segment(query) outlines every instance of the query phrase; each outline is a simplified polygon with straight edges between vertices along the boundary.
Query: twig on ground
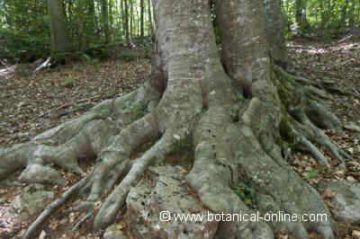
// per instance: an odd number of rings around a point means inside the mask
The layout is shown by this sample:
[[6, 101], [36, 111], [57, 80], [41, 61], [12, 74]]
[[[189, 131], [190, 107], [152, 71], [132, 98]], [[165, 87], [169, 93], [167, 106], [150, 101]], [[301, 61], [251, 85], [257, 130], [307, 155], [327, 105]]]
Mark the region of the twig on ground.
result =
[[82, 188], [90, 178], [88, 175], [73, 185], [66, 191], [62, 194], [60, 198], [57, 199], [47, 206], [45, 209], [30, 226], [25, 233], [23, 238], [25, 239], [29, 239], [33, 238], [33, 235], [38, 229], [41, 225], [53, 212], [67, 201], [71, 196]]

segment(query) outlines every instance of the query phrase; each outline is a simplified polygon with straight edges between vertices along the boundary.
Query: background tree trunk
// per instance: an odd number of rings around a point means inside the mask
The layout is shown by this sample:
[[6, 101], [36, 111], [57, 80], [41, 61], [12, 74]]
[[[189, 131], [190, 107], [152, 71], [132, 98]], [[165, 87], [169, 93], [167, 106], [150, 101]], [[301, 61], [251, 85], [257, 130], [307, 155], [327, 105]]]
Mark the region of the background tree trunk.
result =
[[107, 0], [101, 0], [101, 12], [102, 26], [104, 34], [105, 39], [105, 43], [109, 43], [110, 41], [109, 21], [109, 13], [108, 4]]
[[133, 2], [130, 1], [130, 12], [129, 16], [130, 22], [130, 38], [133, 39], [134, 39], [134, 35], [136, 34], [134, 20], [135, 17], [134, 12]]
[[143, 40], [144, 37], [144, 10], [145, 12], [144, 0], [140, 0], [140, 35]]
[[307, 10], [306, 8], [307, 4], [306, 0], [296, 0], [295, 3], [295, 10], [296, 8], [295, 16], [296, 22], [298, 26], [301, 33], [303, 33], [309, 30], [309, 26], [310, 26], [307, 20]]
[[124, 19], [125, 31], [125, 35], [126, 43], [129, 44], [130, 42], [130, 37], [129, 20], [129, 13], [128, 8], [129, 10], [128, 0], [124, 0]]
[[54, 55], [65, 53], [71, 51], [71, 44], [68, 35], [65, 22], [66, 20], [63, 7], [62, 2], [58, 0], [48, 0], [48, 10], [50, 18], [50, 25], [52, 44], [51, 43], [52, 49], [52, 51]]
[[153, 17], [151, 9], [152, 3], [151, 5], [151, 0], [148, 0], [148, 20], [149, 24], [150, 34], [152, 37], [154, 34], [154, 30]]

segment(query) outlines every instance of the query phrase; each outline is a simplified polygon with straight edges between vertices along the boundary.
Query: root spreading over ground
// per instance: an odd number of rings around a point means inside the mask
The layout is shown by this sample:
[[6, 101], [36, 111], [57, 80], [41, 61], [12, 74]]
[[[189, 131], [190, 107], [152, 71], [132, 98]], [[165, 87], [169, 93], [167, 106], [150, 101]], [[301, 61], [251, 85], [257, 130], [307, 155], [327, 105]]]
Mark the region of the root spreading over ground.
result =
[[[283, 69], [272, 64], [265, 49], [255, 50], [251, 60], [255, 66], [251, 98], [244, 98], [241, 90], [234, 86], [235, 73], [224, 71], [217, 52], [207, 1], [188, 2], [184, 1], [173, 2], [163, 0], [154, 5], [158, 19], [172, 16], [171, 20], [158, 22], [157, 53], [160, 60], [155, 61], [152, 75], [143, 87], [125, 96], [100, 103], [86, 114], [39, 135], [29, 142], [0, 150], [0, 178], [5, 178], [16, 171], [21, 171], [19, 180], [30, 183], [60, 184], [64, 181], [58, 167], [79, 175], [83, 178], [46, 208], [27, 230], [24, 238], [31, 238], [47, 217], [68, 200], [76, 195], [84, 200], [77, 209], [93, 209], [98, 201], [102, 201], [99, 211], [92, 212], [95, 229], [104, 229], [113, 223], [124, 204], [130, 190], [139, 182], [149, 165], [164, 163], [164, 158], [186, 141], [190, 141], [194, 152], [193, 167], [186, 177], [187, 182], [205, 206], [215, 212], [258, 212], [281, 211], [298, 214], [313, 213], [326, 214], [330, 220], [307, 223], [299, 222], [284, 222], [269, 224], [261, 222], [239, 222], [220, 226], [218, 231], [231, 229], [233, 238], [274, 238], [274, 232], [285, 230], [297, 238], [308, 238], [308, 231], [315, 231], [327, 239], [334, 238], [331, 214], [317, 191], [299, 177], [285, 159], [285, 153], [289, 147], [310, 152], [318, 162], [326, 167], [333, 167], [319, 147], [323, 147], [336, 158], [340, 168], [350, 156], [333, 143], [321, 129], [341, 129], [341, 122], [321, 104], [321, 99], [326, 93], [309, 85], [304, 85], [303, 79], [290, 75]], [[256, 195], [253, 208], [244, 202], [233, 189], [242, 182], [246, 182]], [[90, 173], [84, 172], [78, 164], [79, 158], [96, 158], [96, 165]], [[236, 69], [237, 65], [226, 58], [226, 69]], [[244, 54], [242, 45], [232, 48], [235, 54]], [[262, 33], [254, 31], [248, 37], [262, 39]], [[176, 8], [194, 9], [186, 14]], [[142, 153], [133, 158], [139, 148], [144, 148]], [[224, 20], [230, 27], [238, 23]], [[174, 45], [180, 50], [174, 52]], [[211, 39], [204, 42], [198, 39]], [[184, 15], [188, 20], [183, 22]]]

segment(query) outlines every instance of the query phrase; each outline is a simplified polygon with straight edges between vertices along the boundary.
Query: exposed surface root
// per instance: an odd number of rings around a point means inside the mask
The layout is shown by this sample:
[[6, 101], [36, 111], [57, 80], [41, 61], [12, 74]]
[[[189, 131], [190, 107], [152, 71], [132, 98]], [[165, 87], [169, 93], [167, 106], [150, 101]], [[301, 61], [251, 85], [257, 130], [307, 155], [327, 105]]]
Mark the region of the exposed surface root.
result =
[[[234, 155], [229, 147], [230, 139], [226, 133], [226, 129], [231, 125], [231, 119], [227, 112], [221, 108], [211, 108], [201, 119], [194, 135], [196, 148], [195, 153], [195, 163], [187, 179], [191, 186], [197, 191], [200, 198], [203, 203], [212, 210], [216, 212], [224, 212], [231, 213], [236, 212], [249, 213], [253, 212], [236, 194], [231, 187], [237, 182], [238, 169], [234, 163]], [[273, 238], [272, 230], [264, 222], [234, 222], [232, 223], [223, 223], [219, 225], [218, 233], [221, 238], [234, 238], [238, 237], [245, 238]]]
[[[166, 151], [163, 146], [167, 145], [162, 139], [131, 165], [130, 157], [134, 150], [143, 144], [154, 141], [160, 135], [154, 114], [149, 113], [143, 117], [145, 101], [142, 89], [118, 99], [103, 102], [87, 114], [79, 118], [66, 123], [54, 129], [48, 131], [38, 136], [30, 143], [15, 146], [9, 149], [1, 150], [0, 174], [2, 178], [15, 171], [25, 167], [20, 176], [19, 180], [31, 183], [39, 183], [62, 184], [64, 180], [61, 175], [52, 165], [58, 166], [71, 172], [79, 174], [85, 177], [64, 193], [62, 197], [50, 204], [30, 227], [24, 238], [30, 238], [39, 226], [60, 206], [75, 192], [91, 189], [87, 200], [90, 206], [102, 195], [109, 192], [120, 178], [126, 173], [130, 164], [131, 168], [122, 182], [106, 201], [105, 205], [112, 205], [112, 215], [116, 215], [117, 209], [121, 207], [121, 203], [125, 198], [130, 187], [136, 183], [138, 178], [145, 170], [150, 161]], [[98, 163], [91, 174], [87, 177], [78, 164], [79, 158], [86, 158], [97, 155]], [[99, 225], [109, 221], [109, 212], [106, 214], [108, 221], [100, 219], [103, 215], [100, 210], [97, 220]], [[117, 203], [111, 203], [115, 195]]]
[[[94, 223], [95, 228], [103, 228], [109, 225], [115, 218], [119, 210], [123, 205], [130, 189], [137, 183], [139, 179], [144, 173], [150, 163], [158, 159], [161, 159], [172, 150], [172, 145], [182, 137], [186, 137], [182, 134], [188, 132], [187, 130], [176, 130], [178, 134], [174, 134], [175, 129], [170, 129], [164, 132], [162, 137], [139, 158], [133, 161], [129, 159], [135, 149], [148, 142], [153, 142], [159, 135], [159, 130], [155, 115], [156, 114], [150, 113], [143, 117], [129, 124], [122, 129], [118, 135], [112, 136], [108, 136], [107, 142], [112, 142], [106, 146], [106, 144], [96, 145], [98, 150], [93, 150], [95, 147], [89, 148], [95, 155], [98, 155], [98, 164], [90, 175], [85, 177], [80, 183], [76, 184], [70, 189], [58, 200], [51, 204], [44, 211], [30, 228], [28, 235], [32, 235], [39, 225], [58, 207], [65, 202], [74, 191], [85, 191], [90, 188], [91, 189], [87, 199], [87, 203], [81, 204], [91, 208], [99, 198], [113, 189], [113, 187], [122, 176], [126, 175], [106, 199], [95, 218]], [[48, 176], [52, 176], [52, 184], [55, 178], [60, 182], [61, 176], [56, 170], [50, 167], [39, 164], [30, 164], [22, 174], [30, 175], [35, 169], [37, 170], [34, 174], [41, 172]], [[90, 136], [84, 135], [84, 129], [88, 126], [84, 126], [80, 133], [74, 136], [83, 140], [71, 140], [65, 143], [67, 145], [66, 149], [75, 149], [87, 147], [94, 141], [89, 140]], [[57, 160], [59, 159], [46, 150], [59, 149], [53, 146], [35, 145], [42, 150], [41, 156], [48, 155]], [[79, 156], [76, 152], [69, 150], [72, 157], [66, 157], [62, 160], [71, 159], [76, 161]], [[91, 127], [93, 131], [97, 126], [96, 121], [90, 121]], [[105, 134], [109, 131], [103, 128], [101, 131]], [[86, 145], [81, 147], [78, 142]], [[23, 151], [14, 151], [20, 153]], [[28, 176], [30, 181], [32, 177]], [[49, 149], [45, 147], [53, 147]], [[38, 152], [34, 152], [34, 156]]]
[[228, 132], [233, 135], [232, 142], [233, 149], [236, 153], [236, 159], [239, 165], [243, 170], [252, 187], [254, 187], [256, 191], [262, 194], [256, 201], [259, 210], [263, 212], [274, 212], [281, 211], [289, 213], [295, 213], [299, 215], [306, 213], [323, 213], [329, 217], [328, 221], [307, 224], [293, 223], [284, 223], [280, 225], [274, 225], [277, 230], [283, 227], [293, 234], [297, 238], [308, 238], [306, 229], [316, 230], [326, 238], [334, 238], [332, 232], [330, 214], [326, 207], [322, 202], [318, 193], [307, 184], [287, 166], [281, 166], [275, 162], [264, 152], [254, 136], [252, 130], [246, 126], [244, 127], [231, 128]]
[[340, 120], [320, 103], [315, 101], [319, 99], [312, 91], [302, 87], [296, 82], [296, 78], [286, 72], [280, 68], [274, 67], [275, 76], [273, 77], [277, 86], [279, 95], [282, 103], [282, 119], [280, 127], [280, 131], [283, 138], [289, 142], [293, 146], [298, 149], [306, 151], [313, 155], [322, 165], [330, 166], [330, 162], [326, 158], [324, 154], [319, 150], [316, 145], [323, 146], [343, 165], [345, 160], [351, 158], [348, 154], [335, 145], [321, 129], [341, 130], [341, 124]]
[[121, 183], [117, 186], [107, 198], [101, 208], [96, 217], [95, 216], [94, 227], [97, 229], [103, 228], [107, 226], [113, 222], [120, 208], [123, 206], [128, 193], [133, 186], [137, 183], [139, 179], [144, 173], [150, 163], [155, 160], [164, 157], [166, 153], [169, 153], [171, 144], [171, 140], [165, 135], [139, 158], [135, 160], [126, 176], [122, 179]]
[[[299, 222], [278, 222], [270, 224], [263, 222], [244, 222], [220, 223], [217, 234], [227, 238], [238, 236], [245, 238], [274, 238], [274, 232], [286, 230], [297, 238], [308, 238], [308, 230], [315, 230], [326, 239], [334, 238], [331, 226], [331, 215], [316, 191], [295, 174], [281, 154], [281, 136], [298, 148], [309, 152], [324, 165], [331, 166], [329, 161], [315, 144], [325, 146], [337, 159], [342, 160], [347, 157], [321, 130], [321, 121], [314, 121], [322, 118], [331, 119], [325, 125], [333, 127], [338, 126], [337, 118], [316, 102], [302, 99], [303, 93], [291, 94], [297, 91], [291, 80], [283, 82], [286, 78], [282, 78], [279, 90], [279, 99], [253, 97], [250, 101], [240, 100], [236, 101], [230, 91], [219, 91], [208, 98], [209, 104], [207, 110], [199, 114], [199, 109], [191, 110], [188, 102], [178, 105], [175, 112], [182, 117], [158, 117], [171, 114], [170, 102], [179, 102], [177, 95], [168, 93], [162, 98], [169, 102], [161, 103], [152, 111], [143, 116], [144, 108], [132, 101], [144, 103], [138, 92], [118, 100], [105, 102], [86, 115], [39, 136], [32, 142], [1, 151], [0, 175], [4, 177], [9, 173], [25, 167], [19, 178], [21, 181], [44, 183], [62, 183], [63, 179], [58, 171], [50, 166], [54, 165], [78, 174], [84, 175], [77, 162], [80, 157], [97, 156], [97, 163], [92, 173], [73, 186], [44, 210], [27, 231], [25, 238], [30, 238], [44, 221], [75, 192], [88, 193], [85, 205], [92, 208], [104, 195], [108, 195], [97, 214], [86, 215], [85, 220], [94, 215], [94, 228], [99, 229], [107, 228], [115, 219], [119, 211], [124, 205], [130, 189], [136, 186], [150, 164], [162, 162], [164, 157], [172, 151], [175, 144], [190, 135], [195, 149], [195, 161], [192, 169], [186, 178], [191, 187], [196, 191], [202, 203], [215, 212], [265, 213], [281, 211], [287, 213], [302, 215], [308, 213], [316, 213], [325, 215], [327, 220], [309, 223]], [[250, 204], [236, 192], [236, 188], [244, 182], [255, 191], [255, 196]], [[153, 144], [135, 160], [131, 160], [131, 156], [138, 148], [147, 143]], [[226, 80], [227, 78], [219, 74], [215, 77]], [[217, 89], [218, 85], [214, 84], [208, 90]], [[308, 112], [319, 112], [316, 117]], [[195, 97], [194, 102], [200, 101]], [[275, 133], [280, 129], [280, 134]]]
[[154, 117], [154, 115], [150, 113], [144, 117], [134, 122], [123, 129], [120, 134], [114, 137], [111, 144], [103, 150], [99, 156], [100, 165], [96, 168], [92, 180], [92, 184], [91, 191], [88, 198], [89, 201], [96, 201], [101, 194], [111, 189], [121, 175], [127, 168], [131, 153], [138, 147], [147, 142], [152, 141], [158, 136], [158, 131]]
[[46, 219], [57, 209], [63, 205], [66, 201], [83, 187], [86, 183], [88, 181], [89, 177], [85, 177], [71, 187], [63, 193], [61, 197], [54, 201], [49, 205], [45, 208], [45, 209], [36, 219], [30, 226], [25, 233], [25, 234], [23, 238], [25, 239], [29, 239], [33, 238], [34, 234], [39, 228]]
[[[187, 179], [192, 187], [197, 191], [202, 202], [215, 212], [235, 212], [250, 213], [258, 210], [263, 214], [271, 212], [283, 212], [300, 216], [305, 214], [316, 213], [325, 215], [326, 220], [318, 222], [306, 223], [300, 221], [296, 222], [274, 222], [272, 225], [275, 232], [286, 230], [297, 238], [308, 238], [308, 230], [318, 231], [324, 238], [330, 239], [334, 238], [332, 228], [331, 215], [317, 192], [300, 178], [282, 158], [280, 149], [277, 145], [277, 135], [265, 134], [273, 124], [271, 114], [264, 113], [270, 110], [269, 105], [254, 97], [248, 105], [247, 110], [240, 110], [240, 122], [233, 123], [227, 111], [222, 108], [210, 108], [202, 117], [194, 134], [194, 142], [196, 146], [194, 166]], [[239, 223], [222, 223], [218, 229], [222, 236], [226, 235], [229, 239], [235, 235], [247, 238], [273, 238], [273, 232], [267, 225], [261, 222], [243, 222]], [[256, 191], [255, 201], [251, 208], [234, 191], [238, 184], [248, 181], [248, 186]], [[318, 153], [321, 160], [327, 164], [326, 158], [321, 153], [307, 138], [303, 136], [302, 143], [312, 149], [314, 153]], [[258, 117], [262, 113], [267, 117]]]
[[25, 144], [17, 145], [11, 148], [0, 151], [0, 178], [4, 178], [11, 173], [24, 167], [25, 169], [20, 176], [20, 179], [26, 182], [49, 183], [61, 183], [61, 176], [50, 166], [55, 165], [77, 174], [84, 175], [84, 173], [78, 165], [78, 158], [88, 158], [101, 153], [102, 149], [112, 141], [113, 136], [117, 134], [123, 127], [141, 116], [144, 110], [142, 106], [145, 102], [143, 90], [141, 89], [128, 95], [112, 100], [107, 100], [95, 107], [88, 113], [74, 120], [67, 122], [36, 137], [30, 142]]

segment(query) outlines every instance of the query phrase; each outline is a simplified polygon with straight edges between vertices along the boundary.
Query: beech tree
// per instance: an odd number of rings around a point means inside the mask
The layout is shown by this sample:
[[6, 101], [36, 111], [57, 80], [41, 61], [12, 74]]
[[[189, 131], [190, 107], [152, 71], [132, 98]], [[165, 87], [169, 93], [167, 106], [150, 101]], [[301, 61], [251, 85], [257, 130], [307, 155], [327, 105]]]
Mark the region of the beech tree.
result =
[[[153, 0], [156, 42], [152, 71], [143, 87], [127, 95], [100, 103], [86, 114], [39, 135], [29, 142], [0, 150], [0, 178], [22, 169], [19, 179], [24, 182], [59, 183], [63, 180], [54, 165], [84, 176], [58, 200], [43, 212], [29, 229], [25, 237], [29, 238], [46, 217], [67, 198], [77, 192], [88, 192], [84, 205], [92, 206], [103, 195], [108, 194], [94, 220], [94, 228], [99, 229], [105, 228], [113, 222], [120, 208], [124, 205], [128, 192], [140, 179], [149, 165], [160, 162], [182, 140], [191, 140], [195, 159], [192, 169], [186, 178], [189, 185], [197, 194], [202, 203], [215, 212], [285, 211], [291, 213], [322, 213], [332, 217], [317, 191], [304, 181], [290, 167], [284, 153], [289, 145], [294, 149], [307, 150], [321, 164], [330, 168], [328, 160], [318, 148], [319, 144], [324, 147], [342, 164], [349, 156], [331, 141], [321, 128], [337, 128], [341, 126], [340, 121], [319, 102], [319, 90], [307, 85], [307, 81], [289, 74], [272, 59], [273, 55], [286, 57], [283, 52], [278, 54], [271, 53], [270, 49], [285, 49], [285, 45], [271, 46], [275, 43], [267, 33], [264, 3], [260, 0], [226, 0], [216, 1], [217, 24], [221, 34], [221, 54], [216, 43], [208, 0]], [[240, 222], [229, 224], [233, 238], [273, 238], [276, 231], [284, 228], [298, 238], [308, 238], [308, 230], [314, 230], [327, 239], [334, 238], [332, 220], [304, 223], [300, 222], [269, 224], [261, 222]], [[256, 209], [249, 208], [231, 188], [231, 184], [247, 180], [257, 195]], [[78, 164], [78, 158], [97, 156], [97, 164], [91, 174], [85, 174]], [[136, 160], [129, 160], [132, 153], [145, 144], [150, 145]], [[281, 31], [277, 31], [276, 37], [282, 39]], [[284, 44], [282, 40], [275, 44]]]
[[51, 45], [52, 53], [56, 55], [56, 54], [60, 54], [68, 52], [71, 50], [71, 45], [70, 41], [66, 27], [66, 20], [64, 14], [64, 8], [63, 10], [62, 2], [58, 0], [48, 0], [48, 10], [50, 18]]

